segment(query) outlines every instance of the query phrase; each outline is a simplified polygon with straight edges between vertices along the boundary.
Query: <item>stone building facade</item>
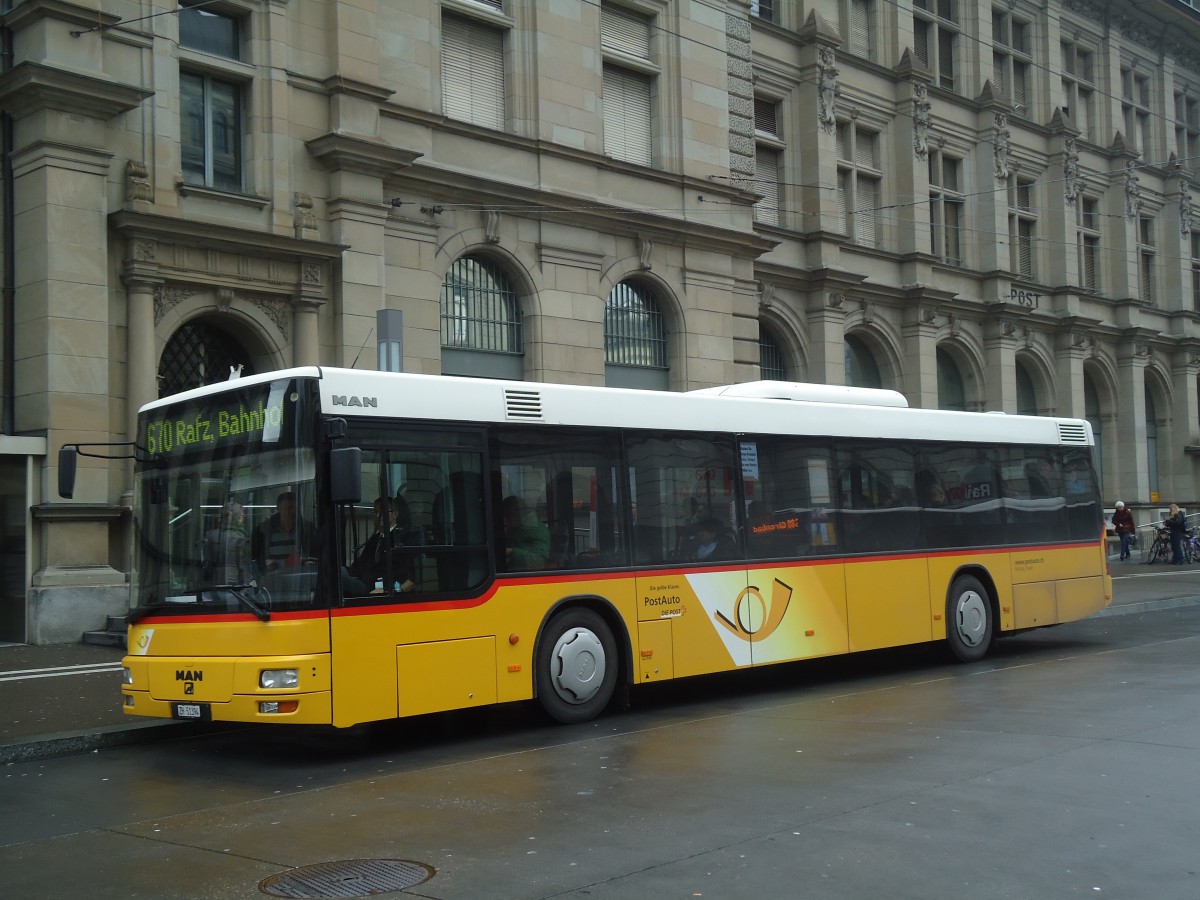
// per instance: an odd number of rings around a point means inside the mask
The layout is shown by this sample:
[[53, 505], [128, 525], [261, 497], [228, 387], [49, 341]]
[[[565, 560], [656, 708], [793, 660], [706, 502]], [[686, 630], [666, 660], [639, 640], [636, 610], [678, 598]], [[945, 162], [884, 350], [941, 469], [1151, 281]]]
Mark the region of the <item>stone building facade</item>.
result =
[[1192, 186], [1200, 172], [1200, 14], [1188, 0], [1150, 2], [905, 0], [191, 0], [6, 0], [2, 5], [3, 256], [0, 640], [67, 641], [127, 607], [129, 463], [84, 459], [74, 500], [56, 495], [56, 450], [63, 442], [131, 440], [136, 408], [162, 393], [247, 372], [311, 363], [680, 390], [767, 377], [897, 388], [916, 406], [1086, 416], [1098, 431], [1104, 491], [1150, 516], [1160, 502], [1199, 500], [1200, 213]]

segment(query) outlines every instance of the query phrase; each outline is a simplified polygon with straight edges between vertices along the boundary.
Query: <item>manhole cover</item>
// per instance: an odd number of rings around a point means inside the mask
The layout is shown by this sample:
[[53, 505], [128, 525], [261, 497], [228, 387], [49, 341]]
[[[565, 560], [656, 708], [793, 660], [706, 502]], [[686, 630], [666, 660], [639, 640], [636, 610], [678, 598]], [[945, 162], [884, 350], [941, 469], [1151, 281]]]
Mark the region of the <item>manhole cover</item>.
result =
[[425, 864], [406, 860], [370, 859], [323, 862], [297, 868], [263, 879], [259, 884], [260, 891], [271, 896], [290, 898], [357, 898], [410, 888], [428, 880], [436, 874], [436, 869]]

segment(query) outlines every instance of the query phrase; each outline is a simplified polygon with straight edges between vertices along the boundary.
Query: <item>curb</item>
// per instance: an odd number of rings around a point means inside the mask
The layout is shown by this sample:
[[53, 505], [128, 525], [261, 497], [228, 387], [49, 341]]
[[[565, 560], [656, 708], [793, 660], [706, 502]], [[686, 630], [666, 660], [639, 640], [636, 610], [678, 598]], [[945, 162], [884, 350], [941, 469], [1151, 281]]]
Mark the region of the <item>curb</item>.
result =
[[1200, 605], [1200, 596], [1186, 597], [1154, 600], [1113, 605], [1092, 615], [1088, 618], [1094, 618], [1144, 613], [1154, 611], [1182, 608]]
[[191, 722], [165, 722], [151, 721], [101, 727], [96, 729], [48, 735], [0, 743], [0, 765], [4, 765], [129, 746], [140, 745], [192, 736], [216, 733], [235, 729], [242, 726], [213, 727]]

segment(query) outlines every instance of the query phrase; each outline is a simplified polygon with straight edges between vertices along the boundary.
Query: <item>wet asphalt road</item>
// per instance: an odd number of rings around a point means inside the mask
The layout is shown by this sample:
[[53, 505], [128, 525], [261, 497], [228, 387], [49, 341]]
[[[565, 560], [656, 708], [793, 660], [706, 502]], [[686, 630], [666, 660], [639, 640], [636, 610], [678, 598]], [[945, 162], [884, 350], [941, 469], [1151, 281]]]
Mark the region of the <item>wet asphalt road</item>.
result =
[[[547, 727], [528, 706], [431, 717], [345, 733], [281, 730], [239, 731], [7, 765], [0, 772], [0, 863], [8, 895], [16, 897], [263, 897], [259, 882], [295, 867], [330, 861], [404, 859], [432, 866], [433, 877], [397, 896], [448, 898], [760, 898], [1005, 898], [1094, 897], [1194, 899], [1200, 895], [1200, 857], [1194, 834], [1200, 804], [1200, 605], [1163, 608], [1161, 595], [1152, 611], [1106, 616], [1001, 641], [990, 659], [972, 666], [948, 665], [938, 651], [921, 648], [782, 667], [744, 677], [699, 679], [636, 693], [633, 709], [578, 727]], [[1117, 586], [1125, 604], [1150, 602], [1140, 594], [1182, 593], [1163, 584], [1188, 574], [1140, 572]]]

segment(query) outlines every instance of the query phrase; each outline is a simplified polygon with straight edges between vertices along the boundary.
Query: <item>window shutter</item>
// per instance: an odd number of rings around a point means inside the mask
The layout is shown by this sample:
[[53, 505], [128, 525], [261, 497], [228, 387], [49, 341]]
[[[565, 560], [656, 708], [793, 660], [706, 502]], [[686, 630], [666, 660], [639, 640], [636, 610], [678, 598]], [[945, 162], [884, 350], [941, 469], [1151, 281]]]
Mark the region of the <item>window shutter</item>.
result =
[[446, 116], [480, 126], [500, 130], [504, 125], [504, 103], [505, 87], [503, 57], [503, 35], [501, 31], [452, 17], [444, 17], [443, 22], [442, 49], [442, 77], [443, 111]]
[[778, 136], [777, 107], [775, 103], [770, 101], [756, 98], [754, 102], [754, 110], [755, 130], [762, 133], [773, 136]]
[[837, 202], [837, 229], [843, 234], [849, 234], [848, 227], [848, 212], [850, 205], [850, 182], [849, 173], [839, 170], [838, 177]]
[[879, 184], [874, 180], [859, 176], [857, 180], [856, 240], [860, 244], [873, 247], [878, 245], [878, 234], [877, 223], [879, 199]]
[[855, 131], [855, 154], [854, 159], [857, 165], [864, 166], [874, 169], [878, 168], [876, 160], [876, 135], [869, 132]]
[[930, 67], [928, 35], [930, 25], [922, 21], [918, 20], [914, 22], [914, 51], [917, 57], [926, 68]]
[[850, 7], [849, 40], [849, 48], [852, 53], [867, 57], [871, 56], [871, 7], [870, 0], [851, 0]]
[[1008, 92], [1006, 84], [1005, 69], [1006, 56], [1000, 53], [993, 53], [993, 71], [992, 78], [994, 91], [1001, 96], [1008, 97]]
[[604, 145], [605, 153], [617, 159], [648, 166], [653, 163], [651, 116], [651, 83], [649, 77], [612, 66], [605, 66], [603, 77], [603, 97]]
[[840, 31], [840, 4], [839, 0], [820, 0], [819, 13], [824, 22], [835, 31]]
[[601, 9], [601, 48], [628, 54], [639, 58], [648, 59], [650, 55], [650, 21], [645, 17], [623, 9], [605, 4]]
[[756, 192], [763, 196], [755, 206], [755, 218], [761, 222], [773, 225], [779, 225], [779, 153], [771, 149], [759, 147], [756, 153], [756, 167], [755, 178]]
[[1013, 78], [1012, 99], [1016, 104], [1027, 105], [1026, 78], [1026, 67], [1023, 63], [1013, 62]]

